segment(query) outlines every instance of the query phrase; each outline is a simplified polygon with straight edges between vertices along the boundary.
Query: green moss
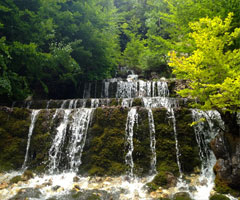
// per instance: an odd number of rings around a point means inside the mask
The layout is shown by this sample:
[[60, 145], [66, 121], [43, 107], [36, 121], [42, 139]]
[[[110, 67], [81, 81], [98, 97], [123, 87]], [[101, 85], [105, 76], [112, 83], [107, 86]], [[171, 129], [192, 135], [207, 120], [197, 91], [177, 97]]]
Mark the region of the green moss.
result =
[[209, 200], [231, 200], [229, 198], [223, 195], [219, 194], [213, 194], [215, 195], [211, 196]]
[[197, 142], [196, 142], [194, 130], [190, 125], [192, 122], [192, 114], [190, 110], [185, 108], [176, 111], [175, 113], [177, 124], [176, 124], [178, 139], [180, 152], [181, 156], [180, 155], [180, 160], [182, 167], [183, 172], [187, 173], [191, 173], [195, 170], [193, 169], [200, 166], [201, 162], [199, 158], [199, 150]]
[[142, 102], [141, 98], [134, 98], [132, 106], [142, 106]]
[[100, 176], [109, 175], [119, 175], [124, 173], [126, 169], [124, 162], [124, 155], [125, 131], [125, 126], [127, 115], [127, 109], [117, 108], [97, 108], [95, 112], [93, 119], [93, 126], [89, 130], [87, 141], [83, 152], [82, 159], [82, 165], [80, 168], [80, 172], [87, 171], [89, 175], [96, 175]]
[[236, 197], [239, 197], [240, 196], [240, 192], [239, 190], [235, 190], [230, 187], [229, 187], [228, 183], [227, 183], [219, 178], [218, 174], [215, 179], [215, 189], [218, 193], [223, 194], [230, 194]]
[[155, 177], [153, 181], [156, 185], [164, 187], [165, 186], [168, 184], [166, 174], [166, 173], [162, 171], [158, 173]]
[[[121, 102], [120, 103], [118, 99], [111, 99], [109, 106], [118, 106], [119, 103], [121, 105]], [[120, 100], [121, 101], [121, 100]]]
[[34, 177], [33, 172], [30, 170], [26, 170], [25, 172], [24, 170], [23, 176], [28, 180]]
[[99, 196], [95, 194], [90, 195], [92, 196], [87, 197], [87, 199], [85, 200], [101, 200], [100, 196]]
[[177, 197], [172, 200], [193, 200], [191, 198], [187, 197]]
[[19, 183], [17, 182], [22, 181], [22, 177], [20, 176], [16, 176], [14, 177], [10, 180], [10, 184]]

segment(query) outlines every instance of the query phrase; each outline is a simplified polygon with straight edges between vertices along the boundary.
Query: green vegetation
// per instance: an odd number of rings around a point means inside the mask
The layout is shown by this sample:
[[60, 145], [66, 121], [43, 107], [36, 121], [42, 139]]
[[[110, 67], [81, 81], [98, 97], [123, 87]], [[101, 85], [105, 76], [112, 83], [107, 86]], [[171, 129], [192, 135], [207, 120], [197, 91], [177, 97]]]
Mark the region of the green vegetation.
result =
[[200, 108], [203, 109], [212, 109], [212, 108], [220, 110], [225, 109], [225, 111], [237, 111], [240, 105], [239, 97], [240, 77], [239, 69], [240, 65], [239, 61], [240, 57], [240, 50], [236, 49], [232, 50], [231, 47], [234, 43], [235, 39], [239, 37], [240, 33], [240, 28], [237, 28], [230, 32], [231, 26], [230, 26], [232, 19], [232, 14], [231, 12], [224, 22], [218, 17], [212, 19], [206, 18], [202, 18], [199, 22], [191, 23], [190, 26], [194, 32], [189, 35], [194, 39], [196, 51], [195, 49], [190, 56], [177, 57], [175, 52], [170, 53], [171, 59], [169, 64], [173, 67], [173, 72], [181, 79], [188, 79], [192, 81], [189, 83], [190, 89], [185, 89], [180, 91], [179, 94], [184, 97], [188, 97], [195, 98], [203, 104]]
[[18, 176], [13, 177], [10, 181], [10, 184], [19, 183], [17, 182], [22, 181], [22, 177], [20, 175]]
[[[238, 51], [240, 44], [237, 32], [240, 22], [240, 16], [239, 11], [240, 5], [238, 0], [226, 0], [218, 2], [211, 0], [196, 1], [192, 0], [148, 0], [144, 1], [126, 0], [90, 0], [84, 1], [78, 0], [70, 1], [66, 0], [56, 1], [36, 0], [32, 1], [22, 0], [3, 0], [0, 4], [0, 93], [1, 102], [8, 102], [16, 100], [22, 100], [29, 96], [36, 98], [70, 98], [77, 97], [81, 83], [87, 80], [99, 80], [113, 76], [119, 65], [134, 69], [139, 72], [147, 72], [156, 71], [160, 76], [172, 77], [171, 69], [167, 64], [168, 58], [167, 54], [171, 49], [190, 56], [196, 48], [189, 34], [192, 30], [197, 32], [197, 27], [193, 28], [195, 22], [205, 17], [215, 18], [215, 23], [220, 23], [220, 19], [226, 18], [230, 12], [235, 13], [228, 21], [219, 31], [227, 31], [230, 35], [215, 35], [220, 39], [226, 39], [221, 43], [228, 47], [230, 36], [236, 38], [229, 47], [221, 49], [224, 55], [228, 49], [232, 51], [232, 55], [226, 55], [227, 60], [216, 60], [215, 65], [221, 65], [226, 71], [228, 65], [238, 66]], [[239, 80], [231, 76], [224, 83], [223, 88], [229, 88]], [[234, 102], [230, 94], [229, 99], [223, 98], [222, 107], [228, 100]], [[208, 60], [215, 60], [214, 56], [222, 57], [216, 54], [208, 56]], [[215, 49], [221, 52], [220, 43], [216, 44]], [[206, 28], [210, 37], [212, 30]], [[220, 89], [217, 85], [212, 88], [210, 89]], [[228, 25], [232, 18], [232, 27]], [[206, 36], [205, 44], [209, 40]], [[232, 90], [239, 90], [235, 86]], [[198, 41], [204, 44], [204, 40]], [[203, 44], [202, 48], [207, 48]], [[226, 73], [225, 77], [230, 75]]]
[[211, 199], [209, 200], [229, 200], [229, 198], [223, 195], [219, 194], [215, 194], [209, 198]]
[[79, 0], [75, 1], [69, 1], [65, 0], [57, 1], [36, 0], [32, 1], [22, 0], [18, 1], [12, 0], [3, 0], [0, 4], [0, 26], [1, 30], [0, 37], [0, 95], [1, 101], [17, 100], [21, 100], [32, 94], [36, 97], [43, 98], [48, 96], [54, 98], [64, 98], [66, 96], [71, 97], [71, 93], [76, 92], [79, 85], [82, 80], [102, 79], [110, 76], [114, 72], [119, 55], [116, 12], [115, 6], [111, 0], [84, 1]]

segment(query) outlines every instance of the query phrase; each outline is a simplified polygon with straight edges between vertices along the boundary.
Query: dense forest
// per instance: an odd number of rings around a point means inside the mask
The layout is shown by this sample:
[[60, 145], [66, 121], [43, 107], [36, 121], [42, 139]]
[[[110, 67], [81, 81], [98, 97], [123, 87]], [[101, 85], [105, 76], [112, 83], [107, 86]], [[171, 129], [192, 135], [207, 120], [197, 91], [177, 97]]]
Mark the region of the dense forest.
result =
[[[209, 0], [84, 0], [1, 0], [0, 6], [0, 101], [8, 101], [23, 100], [30, 96], [36, 98], [63, 98], [76, 97], [79, 86], [83, 81], [94, 80], [100, 80], [114, 76], [119, 66], [124, 66], [142, 73], [149, 71], [154, 71], [165, 77], [173, 77], [171, 68], [168, 64], [171, 55], [172, 61], [170, 65], [178, 66], [177, 55], [194, 56], [188, 62], [194, 66], [194, 58], [204, 56], [196, 53], [202, 47], [204, 54], [209, 56], [209, 60], [200, 60], [207, 66], [224, 66], [210, 72], [197, 75], [213, 78], [206, 80], [205, 84], [210, 81], [214, 85], [234, 73], [239, 88], [239, 76], [236, 78], [240, 59], [239, 52], [240, 43], [239, 39], [240, 15], [240, 0], [223, 0], [219, 1]], [[192, 77], [184, 76], [179, 67], [172, 70], [181, 78], [191, 79]], [[208, 92], [222, 89], [215, 85], [208, 88]], [[228, 59], [223, 59], [222, 55], [229, 51], [233, 54], [227, 54]], [[225, 77], [217, 76], [218, 71], [224, 73]], [[199, 24], [193, 24], [203, 18], [206, 19]], [[174, 49], [178, 53], [167, 54]], [[233, 70], [228, 70], [230, 65], [235, 66]], [[214, 34], [216, 40], [210, 40]], [[224, 42], [218, 45], [218, 39]], [[236, 103], [239, 97], [234, 97]], [[225, 102], [221, 107], [227, 107]], [[212, 99], [217, 101], [219, 96]], [[205, 28], [212, 23], [211, 27]]]

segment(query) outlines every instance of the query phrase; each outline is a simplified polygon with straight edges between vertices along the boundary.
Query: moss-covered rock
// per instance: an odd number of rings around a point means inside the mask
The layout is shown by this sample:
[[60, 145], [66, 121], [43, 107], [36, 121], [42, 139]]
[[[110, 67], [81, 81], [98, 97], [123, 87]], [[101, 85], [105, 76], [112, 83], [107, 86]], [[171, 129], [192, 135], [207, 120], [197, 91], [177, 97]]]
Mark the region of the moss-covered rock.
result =
[[196, 138], [194, 132], [193, 127], [189, 126], [192, 122], [192, 115], [191, 110], [185, 108], [181, 108], [183, 109], [180, 109], [175, 112], [176, 120], [177, 137], [178, 137], [179, 146], [181, 157], [180, 155], [180, 160], [183, 172], [188, 173], [189, 173], [193, 172], [195, 167], [199, 167], [201, 163], [200, 159], [199, 158], [199, 150], [198, 145], [195, 138]]
[[10, 184], [14, 184], [20, 182], [18, 181], [22, 181], [22, 177], [19, 175], [17, 176], [16, 176], [11, 179], [10, 178], [10, 182], [9, 180]]
[[222, 179], [217, 175], [216, 174], [215, 183], [215, 189], [218, 193], [223, 194], [230, 194], [234, 196], [239, 197], [240, 195], [240, 191], [238, 190], [236, 190], [230, 187], [228, 182], [227, 182]]
[[89, 175], [97, 175], [101, 176], [108, 175], [119, 175], [124, 173], [126, 169], [124, 162], [124, 154], [125, 132], [125, 126], [127, 115], [128, 110], [121, 108], [99, 108], [95, 110], [95, 111], [92, 123], [93, 125], [89, 130], [85, 147], [83, 152], [82, 161], [82, 165], [79, 171], [83, 173], [87, 171]]
[[231, 200], [229, 198], [223, 195], [219, 194], [215, 194], [211, 196], [209, 200]]
[[24, 158], [25, 151], [27, 140], [28, 131], [30, 123], [30, 114], [29, 110], [18, 108], [11, 109], [6, 107], [1, 107], [0, 110], [0, 119], [1, 117], [0, 127], [0, 171], [7, 171], [20, 168], [22, 165]]
[[143, 106], [142, 99], [140, 98], [135, 98], [134, 97], [132, 106]]

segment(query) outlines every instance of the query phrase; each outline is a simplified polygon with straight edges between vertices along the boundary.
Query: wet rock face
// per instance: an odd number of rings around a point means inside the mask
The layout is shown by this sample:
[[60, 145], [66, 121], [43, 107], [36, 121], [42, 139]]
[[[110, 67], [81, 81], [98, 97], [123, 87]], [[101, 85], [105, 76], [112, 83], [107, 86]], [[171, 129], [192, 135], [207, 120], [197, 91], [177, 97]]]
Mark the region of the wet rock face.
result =
[[216, 175], [216, 187], [219, 192], [227, 193], [228, 192], [235, 192], [230, 189], [240, 190], [240, 137], [227, 133], [223, 134], [223, 133], [219, 135], [211, 142], [211, 148], [213, 149], [214, 153], [216, 156], [217, 160], [216, 164], [214, 168]]

